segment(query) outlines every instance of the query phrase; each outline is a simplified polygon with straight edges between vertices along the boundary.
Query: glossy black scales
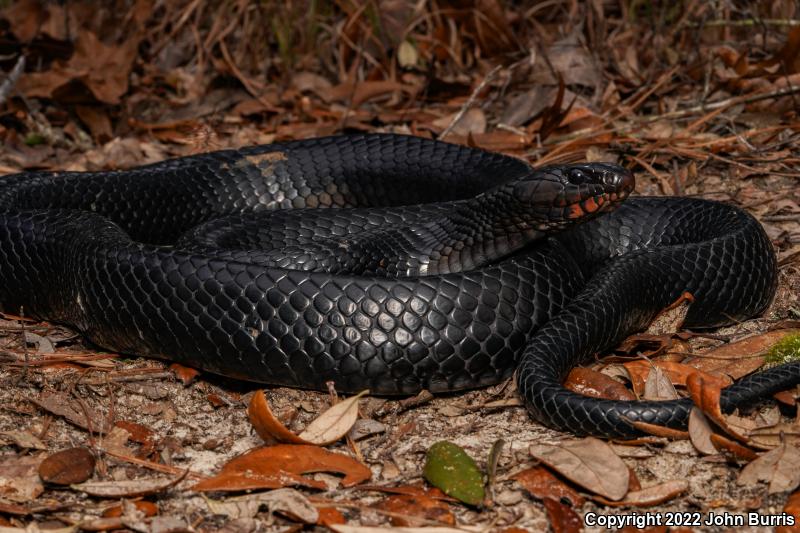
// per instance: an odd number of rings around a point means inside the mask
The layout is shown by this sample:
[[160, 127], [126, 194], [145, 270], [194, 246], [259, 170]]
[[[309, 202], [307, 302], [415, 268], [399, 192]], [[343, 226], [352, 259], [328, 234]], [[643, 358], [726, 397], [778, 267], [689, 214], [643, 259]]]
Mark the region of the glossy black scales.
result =
[[[691, 314], [697, 324], [713, 325], [759, 313], [766, 307], [775, 289], [775, 256], [758, 223], [740, 210], [711, 202], [666, 198], [629, 200], [614, 211], [634, 187], [631, 174], [621, 168], [602, 164], [561, 166], [535, 170], [515, 158], [418, 138], [396, 135], [360, 135], [315, 139], [196, 155], [128, 170], [92, 173], [34, 172], [0, 177], [0, 303], [3, 309], [73, 325], [98, 345], [121, 352], [164, 358], [251, 381], [323, 389], [327, 380], [348, 393], [368, 388], [379, 394], [412, 394], [423, 388], [444, 391], [496, 383], [517, 370], [520, 390], [533, 415], [546, 423], [577, 432], [628, 436], [634, 433], [623, 417], [676, 424], [686, 420], [686, 404], [629, 404], [576, 397], [562, 388], [559, 381], [577, 361], [614, 344], [687, 289], [699, 299]], [[725, 393], [728, 406], [798, 381], [798, 367], [788, 366], [759, 375]]]

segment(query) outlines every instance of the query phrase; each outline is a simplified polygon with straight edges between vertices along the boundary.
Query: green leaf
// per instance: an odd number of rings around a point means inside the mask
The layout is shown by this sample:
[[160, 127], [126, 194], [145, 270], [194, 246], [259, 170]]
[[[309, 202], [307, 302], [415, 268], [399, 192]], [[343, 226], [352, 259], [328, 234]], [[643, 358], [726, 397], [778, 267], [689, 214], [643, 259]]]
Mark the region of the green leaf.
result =
[[442, 490], [446, 494], [463, 502], [472, 505], [479, 505], [485, 498], [483, 476], [472, 458], [460, 447], [450, 442], [440, 441], [431, 446], [427, 452], [424, 470], [424, 476], [428, 482]]
[[30, 133], [24, 138], [24, 143], [29, 146], [34, 146], [42, 144], [45, 142], [45, 138], [41, 135], [37, 133]]

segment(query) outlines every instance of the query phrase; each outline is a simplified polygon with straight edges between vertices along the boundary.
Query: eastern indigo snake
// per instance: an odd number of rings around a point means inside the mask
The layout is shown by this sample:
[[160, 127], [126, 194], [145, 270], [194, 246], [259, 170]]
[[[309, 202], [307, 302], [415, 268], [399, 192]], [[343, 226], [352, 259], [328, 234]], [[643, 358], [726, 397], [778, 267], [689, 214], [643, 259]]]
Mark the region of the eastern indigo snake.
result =
[[[342, 392], [368, 389], [377, 394], [413, 394], [420, 390], [447, 391], [497, 383], [517, 371], [518, 388], [533, 416], [546, 424], [578, 433], [625, 437], [637, 434], [625, 419], [675, 426], [685, 424], [691, 402], [622, 402], [585, 398], [562, 388], [561, 381], [572, 366], [641, 328], [686, 290], [696, 297], [686, 321], [689, 326], [717, 326], [755, 315], [767, 308], [776, 288], [775, 252], [759, 224], [742, 210], [715, 202], [682, 198], [630, 198], [634, 177], [621, 167], [600, 164], [570, 165], [534, 169], [516, 158], [419, 138], [397, 135], [360, 135], [322, 138], [194, 155], [118, 172], [28, 172], [0, 177], [0, 302], [3, 310], [73, 325], [97, 345], [120, 352], [164, 358], [232, 377], [272, 384], [321, 389], [331, 379]], [[723, 392], [723, 407], [730, 408], [800, 382], [800, 366], [793, 363], [748, 377]]]

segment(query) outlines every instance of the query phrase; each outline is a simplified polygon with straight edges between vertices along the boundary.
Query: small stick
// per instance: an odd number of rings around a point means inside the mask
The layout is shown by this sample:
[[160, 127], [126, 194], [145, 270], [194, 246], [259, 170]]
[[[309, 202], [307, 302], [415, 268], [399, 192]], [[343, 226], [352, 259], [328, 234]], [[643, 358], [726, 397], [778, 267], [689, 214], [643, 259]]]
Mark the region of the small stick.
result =
[[24, 70], [26, 62], [24, 56], [20, 56], [15, 65], [6, 78], [0, 86], [0, 105], [6, 101], [10, 93], [16, 84], [19, 78]]
[[488, 83], [502, 67], [501, 65], [497, 65], [490, 71], [473, 91], [469, 98], [462, 106], [450, 123], [438, 137], [439, 140], [443, 140], [447, 135], [451, 133], [456, 124], [460, 121], [468, 109], [470, 109], [475, 102], [478, 96]]
[[705, 112], [722, 108], [727, 108], [738, 104], [747, 103], [800, 93], [800, 87], [789, 87], [764, 93], [749, 94], [730, 98], [684, 109], [648, 117], [643, 121], [647, 123], [665, 119], [681, 118], [701, 112]]
[[796, 19], [753, 19], [731, 20], [714, 20], [689, 24], [687, 26], [696, 28], [705, 27], [716, 27], [720, 26], [735, 27], [745, 27], [769, 25], [776, 26], [800, 26], [800, 20]]

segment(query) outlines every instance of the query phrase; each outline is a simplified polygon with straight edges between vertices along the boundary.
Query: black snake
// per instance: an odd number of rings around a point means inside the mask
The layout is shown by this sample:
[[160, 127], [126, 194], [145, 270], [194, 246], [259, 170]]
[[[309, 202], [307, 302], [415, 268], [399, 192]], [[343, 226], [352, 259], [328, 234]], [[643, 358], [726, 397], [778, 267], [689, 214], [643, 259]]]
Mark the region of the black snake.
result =
[[[759, 223], [739, 209], [714, 202], [681, 198], [630, 198], [634, 177], [619, 166], [596, 164], [533, 168], [514, 158], [420, 138], [386, 134], [331, 137], [214, 152], [169, 160], [124, 171], [94, 172], [28, 172], [0, 177], [0, 303], [4, 311], [70, 324], [100, 346], [121, 352], [169, 359], [228, 376], [266, 383], [320, 389], [331, 379], [342, 392], [368, 389], [377, 394], [412, 394], [420, 390], [447, 391], [497, 383], [516, 371], [519, 390], [533, 416], [546, 424], [578, 433], [628, 437], [637, 434], [628, 419], [673, 426], [686, 424], [690, 402], [620, 402], [586, 398], [565, 390], [560, 383], [572, 366], [647, 325], [657, 313], [686, 290], [696, 296], [686, 321], [691, 326], [716, 326], [756, 315], [766, 308], [774, 294], [777, 279], [775, 254]], [[730, 408], [800, 382], [800, 366], [791, 363], [747, 378], [724, 391], [723, 407]]]

